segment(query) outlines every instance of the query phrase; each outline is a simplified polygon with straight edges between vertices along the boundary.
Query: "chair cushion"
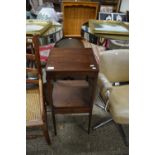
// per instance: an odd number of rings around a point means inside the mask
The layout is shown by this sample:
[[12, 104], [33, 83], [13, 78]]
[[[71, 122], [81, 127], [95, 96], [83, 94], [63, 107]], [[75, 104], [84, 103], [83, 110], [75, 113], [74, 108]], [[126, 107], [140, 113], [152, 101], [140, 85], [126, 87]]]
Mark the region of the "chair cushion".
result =
[[110, 104], [110, 111], [113, 119], [116, 123], [123, 124], [128, 124], [129, 122], [129, 85], [124, 85], [122, 86], [117, 86], [113, 87], [112, 92], [111, 90], [111, 94], [109, 98]]
[[42, 119], [42, 115], [41, 111], [42, 111], [41, 103], [42, 101], [40, 100], [39, 89], [29, 89], [27, 90], [26, 91], [26, 124], [27, 128], [29, 126], [42, 125], [43, 123]]

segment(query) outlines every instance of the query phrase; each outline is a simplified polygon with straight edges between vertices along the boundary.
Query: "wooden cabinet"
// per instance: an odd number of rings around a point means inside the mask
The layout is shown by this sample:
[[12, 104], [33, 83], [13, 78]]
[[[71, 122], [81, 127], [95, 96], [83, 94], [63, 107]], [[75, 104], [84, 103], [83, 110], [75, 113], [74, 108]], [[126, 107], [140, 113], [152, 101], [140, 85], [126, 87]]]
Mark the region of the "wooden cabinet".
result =
[[[75, 2], [86, 1], [89, 2], [87, 1], [92, 2], [99, 2], [101, 6], [102, 5], [113, 6], [114, 10], [112, 11], [117, 12], [119, 12], [122, 0], [51, 0], [53, 3], [57, 11], [58, 9], [60, 12], [61, 8], [61, 3], [66, 1]], [[48, 0], [43, 0], [46, 1], [50, 1]]]
[[64, 35], [66, 37], [81, 37], [81, 26], [90, 19], [96, 19], [97, 17], [98, 7], [98, 3], [96, 2], [83, 2], [85, 1], [77, 2], [69, 2], [65, 1], [67, 2], [63, 2], [62, 9], [63, 13], [63, 17], [64, 23], [63, 21]]

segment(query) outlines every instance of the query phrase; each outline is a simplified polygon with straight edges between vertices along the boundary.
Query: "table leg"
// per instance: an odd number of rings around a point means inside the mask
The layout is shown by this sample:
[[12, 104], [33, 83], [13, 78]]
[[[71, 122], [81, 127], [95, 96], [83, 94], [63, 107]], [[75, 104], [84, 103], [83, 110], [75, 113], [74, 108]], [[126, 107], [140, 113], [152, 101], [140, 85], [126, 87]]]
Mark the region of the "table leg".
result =
[[52, 113], [52, 117], [54, 130], [55, 135], [57, 135], [56, 126], [55, 116], [55, 112], [53, 106], [53, 101], [52, 97], [53, 85], [51, 82], [53, 80], [49, 80], [48, 78], [47, 83], [47, 87], [48, 93], [47, 91], [48, 96], [48, 100], [51, 108]]
[[90, 107], [91, 105], [89, 115], [88, 132], [89, 135], [90, 131], [91, 123], [92, 113], [93, 105], [95, 97], [96, 91], [97, 78], [96, 77], [94, 78], [90, 78], [88, 79], [90, 87], [90, 95], [89, 93], [90, 97]]
[[89, 112], [89, 117], [88, 130], [88, 135], [90, 132], [91, 123], [92, 113], [92, 109], [90, 113]]

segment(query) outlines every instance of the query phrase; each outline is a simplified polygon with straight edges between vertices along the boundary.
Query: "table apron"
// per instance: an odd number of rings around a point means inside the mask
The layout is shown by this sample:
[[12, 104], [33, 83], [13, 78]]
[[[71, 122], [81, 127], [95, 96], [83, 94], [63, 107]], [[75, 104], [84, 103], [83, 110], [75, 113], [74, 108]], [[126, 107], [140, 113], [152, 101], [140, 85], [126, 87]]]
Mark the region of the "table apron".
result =
[[76, 73], [70, 72], [65, 73], [61, 72], [60, 73], [58, 72], [56, 73], [46, 72], [46, 76], [47, 74], [46, 78], [47, 80], [50, 79], [48, 80], [55, 78], [63, 78], [67, 77], [78, 78], [83, 78], [87, 77], [92, 78], [97, 78], [98, 74], [98, 72], [74, 72]]

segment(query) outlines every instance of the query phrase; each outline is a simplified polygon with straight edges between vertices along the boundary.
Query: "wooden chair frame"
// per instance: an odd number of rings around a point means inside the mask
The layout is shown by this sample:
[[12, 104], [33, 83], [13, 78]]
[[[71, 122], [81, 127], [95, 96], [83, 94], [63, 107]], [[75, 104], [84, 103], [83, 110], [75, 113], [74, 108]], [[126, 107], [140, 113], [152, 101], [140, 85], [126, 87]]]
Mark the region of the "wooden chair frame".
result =
[[[35, 119], [27, 121], [26, 124], [26, 128], [42, 127], [43, 133], [48, 144], [50, 144], [51, 143], [50, 138], [48, 133], [47, 122], [46, 108], [45, 105], [43, 93], [43, 87], [41, 69], [40, 60], [39, 51], [38, 40], [37, 36], [27, 36], [26, 39], [26, 47], [32, 47], [29, 49], [26, 48], [26, 60], [27, 64], [26, 69], [26, 74], [30, 74], [29, 73], [36, 76], [38, 78], [32, 79], [30, 78], [26, 79], [26, 84], [32, 84], [32, 88], [27, 90], [27, 91], [38, 90], [39, 94], [39, 101], [40, 103], [38, 105], [40, 109], [40, 113], [41, 117], [39, 119]], [[38, 85], [38, 86], [37, 90], [36, 88], [37, 87], [33, 88], [33, 85]], [[30, 52], [28, 53], [27, 54], [27, 49]], [[35, 63], [36, 65], [36, 66], [34, 65]], [[33, 107], [32, 105], [31, 109]], [[34, 105], [34, 102], [33, 103]]]

